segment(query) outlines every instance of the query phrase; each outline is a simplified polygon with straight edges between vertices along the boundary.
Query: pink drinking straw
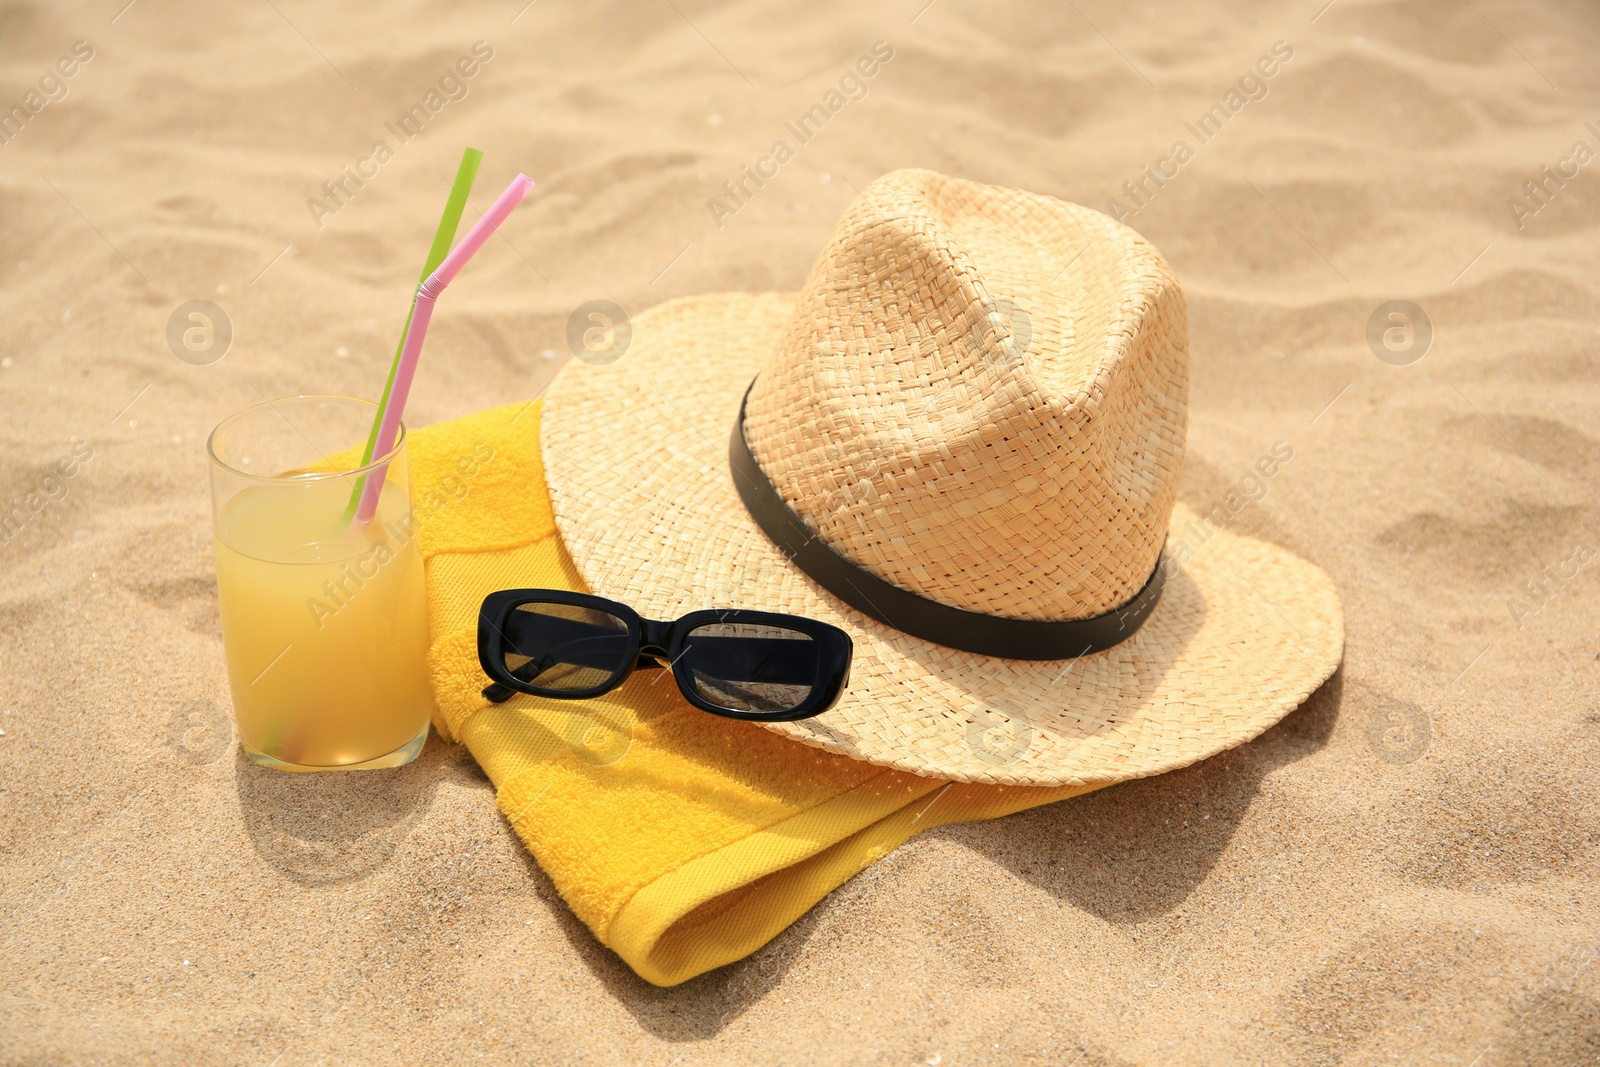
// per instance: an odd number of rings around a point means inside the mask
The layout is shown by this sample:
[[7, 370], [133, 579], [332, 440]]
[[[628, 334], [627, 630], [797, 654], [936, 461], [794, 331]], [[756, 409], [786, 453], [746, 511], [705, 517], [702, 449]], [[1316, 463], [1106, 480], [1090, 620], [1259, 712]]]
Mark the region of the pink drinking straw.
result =
[[[383, 411], [373, 456], [385, 455], [393, 448], [436, 300], [445, 288], [530, 191], [535, 183], [525, 175], [520, 173], [460, 242], [418, 288], [414, 313], [405, 340], [388, 402]], [[370, 522], [376, 511], [387, 468], [385, 464], [369, 474], [356, 515], [356, 522], [363, 525]]]

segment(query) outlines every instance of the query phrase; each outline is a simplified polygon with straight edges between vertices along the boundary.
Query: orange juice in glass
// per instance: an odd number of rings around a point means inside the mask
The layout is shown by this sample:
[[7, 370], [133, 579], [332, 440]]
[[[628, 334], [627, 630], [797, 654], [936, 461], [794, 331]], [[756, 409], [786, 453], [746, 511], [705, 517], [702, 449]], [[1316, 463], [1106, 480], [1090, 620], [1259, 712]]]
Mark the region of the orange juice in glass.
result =
[[[236, 722], [246, 756], [261, 765], [289, 771], [397, 767], [421, 753], [430, 723], [431, 694], [426, 671], [428, 631], [422, 560], [413, 527], [404, 429], [389, 452], [362, 466], [362, 446], [377, 410], [370, 402], [340, 397], [297, 397], [256, 405], [222, 422], [209, 438], [213, 517], [221, 620]], [[352, 503], [367, 474], [388, 467], [373, 519], [357, 521]]]

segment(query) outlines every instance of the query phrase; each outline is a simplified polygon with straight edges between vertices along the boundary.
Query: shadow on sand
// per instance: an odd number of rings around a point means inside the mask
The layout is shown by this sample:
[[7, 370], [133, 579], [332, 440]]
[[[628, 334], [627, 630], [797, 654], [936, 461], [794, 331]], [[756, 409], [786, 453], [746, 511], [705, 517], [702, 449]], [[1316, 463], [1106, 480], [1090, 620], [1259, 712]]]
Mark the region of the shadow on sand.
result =
[[255, 764], [235, 745], [235, 780], [244, 827], [260, 858], [300, 885], [329, 885], [359, 880], [372, 874], [392, 855], [430, 805], [441, 783], [456, 774], [474, 775], [482, 781], [467, 752], [431, 736], [422, 754], [409, 765], [393, 769], [319, 773], [297, 773], [266, 769]]
[[[1344, 678], [1340, 670], [1289, 716], [1252, 742], [1187, 768], [989, 822], [957, 825], [935, 830], [1086, 912], [1111, 922], [1131, 925], [1177, 909], [1216, 865], [1266, 775], [1323, 748], [1338, 717]], [[712, 1038], [777, 986], [822, 920], [827, 903], [813, 909], [754, 955], [672, 988], [657, 988], [640, 978], [564, 907], [548, 877], [527, 857], [531, 878], [539, 882], [568, 938], [594, 974], [646, 1030], [664, 1040], [686, 1042]]]
[[1055, 896], [1109, 923], [1133, 924], [1161, 916], [1179, 907], [1213, 869], [1244, 817], [1265, 775], [1322, 749], [1338, 720], [1344, 677], [1340, 669], [1297, 709], [1254, 741], [1179, 770], [1129, 782], [1065, 802], [1048, 805], [990, 823], [954, 825], [934, 831], [1003, 866]]

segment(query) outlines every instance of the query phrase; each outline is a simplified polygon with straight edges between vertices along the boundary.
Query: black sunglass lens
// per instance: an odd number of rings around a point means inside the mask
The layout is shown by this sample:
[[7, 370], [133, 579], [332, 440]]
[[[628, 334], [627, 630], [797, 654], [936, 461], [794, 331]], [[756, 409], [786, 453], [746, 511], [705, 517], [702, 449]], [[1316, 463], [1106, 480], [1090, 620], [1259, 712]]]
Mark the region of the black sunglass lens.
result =
[[630, 644], [626, 622], [599, 609], [549, 602], [525, 602], [517, 605], [509, 614], [504, 632], [503, 663], [513, 676], [535, 687], [556, 691], [583, 691], [603, 684], [627, 667]]
[[779, 626], [751, 623], [725, 622], [701, 625], [690, 632], [685, 641], [682, 661], [698, 695], [714, 705], [734, 712], [773, 713], [795, 709], [809, 696], [820, 672], [820, 648], [808, 634]]

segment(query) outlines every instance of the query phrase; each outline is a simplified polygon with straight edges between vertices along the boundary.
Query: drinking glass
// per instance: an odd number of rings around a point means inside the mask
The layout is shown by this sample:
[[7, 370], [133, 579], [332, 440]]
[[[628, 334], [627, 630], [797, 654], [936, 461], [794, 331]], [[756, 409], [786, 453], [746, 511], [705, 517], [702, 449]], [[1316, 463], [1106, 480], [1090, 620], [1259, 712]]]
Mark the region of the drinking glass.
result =
[[[404, 426], [391, 452], [362, 465], [362, 448], [377, 411], [372, 402], [336, 396], [300, 396], [258, 404], [224, 420], [208, 439], [218, 589], [224, 644], [236, 723], [246, 756], [261, 766], [294, 771], [396, 767], [421, 753], [428, 732], [432, 700], [426, 669], [428, 626], [422, 561], [413, 526]], [[388, 465], [375, 517], [365, 524], [356, 520], [353, 503], [365, 477]]]

